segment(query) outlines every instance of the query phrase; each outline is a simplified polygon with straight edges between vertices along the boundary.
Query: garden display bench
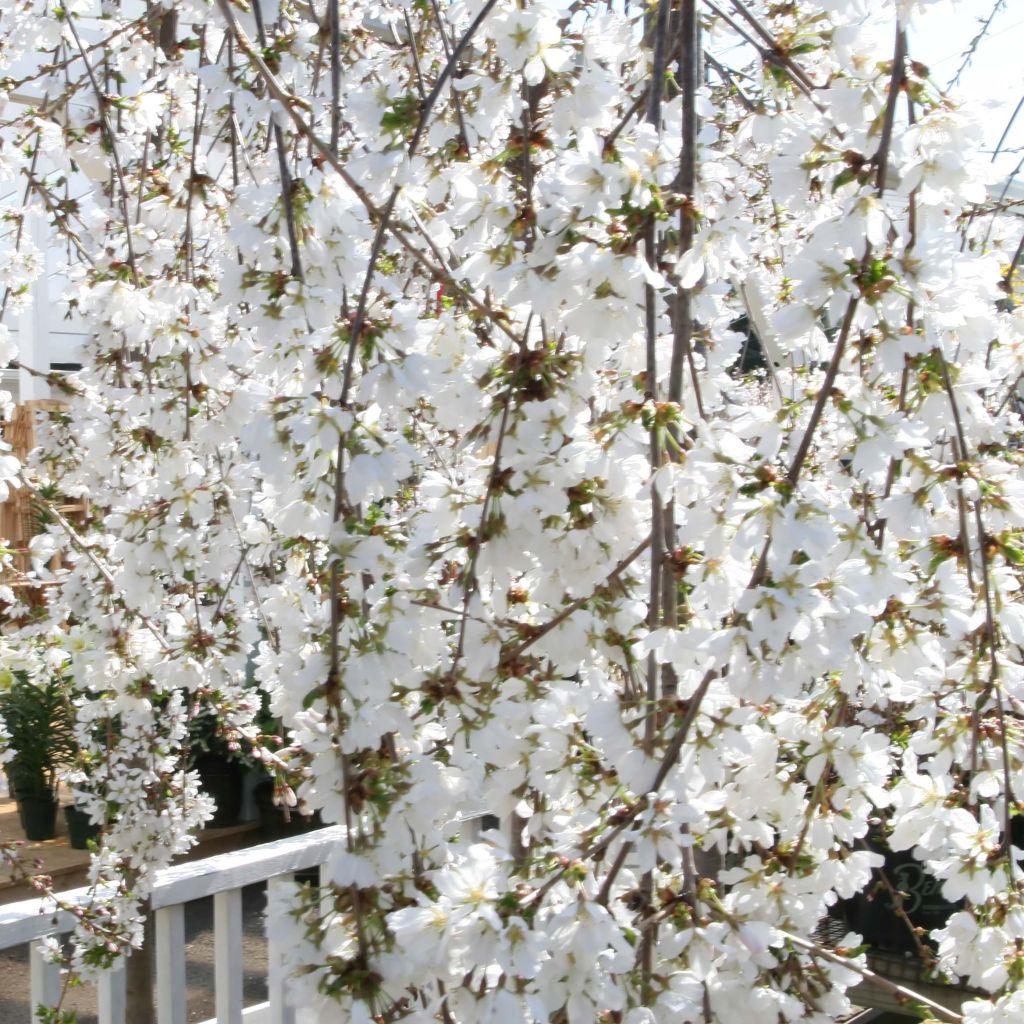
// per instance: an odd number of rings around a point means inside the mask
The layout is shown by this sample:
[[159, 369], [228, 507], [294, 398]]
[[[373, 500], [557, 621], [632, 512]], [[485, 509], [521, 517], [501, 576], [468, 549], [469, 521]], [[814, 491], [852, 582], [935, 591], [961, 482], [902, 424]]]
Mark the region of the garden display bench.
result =
[[[50, 840], [35, 842], [24, 840], [15, 802], [10, 799], [0, 799], [0, 843], [22, 842], [22, 856], [26, 866], [31, 868], [35, 860], [41, 863], [38, 869], [33, 868], [33, 874], [45, 874], [51, 877], [55, 890], [72, 889], [85, 883], [90, 854], [88, 850], [74, 849], [70, 846], [63, 815], [58, 814], [56, 838]], [[186, 863], [205, 857], [259, 844], [264, 838], [259, 820], [225, 828], [203, 830], [199, 835], [199, 843], [180, 859]], [[34, 890], [27, 882], [13, 877], [7, 865], [0, 865], [0, 905], [28, 899], [33, 895]]]

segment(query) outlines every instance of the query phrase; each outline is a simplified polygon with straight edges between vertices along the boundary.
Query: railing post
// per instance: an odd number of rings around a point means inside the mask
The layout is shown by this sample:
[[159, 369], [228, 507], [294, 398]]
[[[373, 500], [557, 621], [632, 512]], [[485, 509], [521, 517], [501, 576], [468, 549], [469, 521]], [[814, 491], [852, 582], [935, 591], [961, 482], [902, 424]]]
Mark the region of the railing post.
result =
[[126, 974], [124, 958], [118, 958], [113, 967], [100, 974], [97, 984], [97, 1004], [99, 1024], [126, 1024]]
[[215, 893], [214, 902], [215, 1000], [217, 1024], [242, 1024], [243, 1017], [242, 892], [239, 888]]
[[61, 970], [60, 965], [49, 961], [46, 956], [42, 942], [37, 941], [30, 944], [30, 994], [33, 1017], [35, 1019], [37, 1008], [42, 1007], [55, 1007], [61, 999]]
[[292, 889], [293, 879], [289, 876], [277, 876], [269, 879], [267, 883], [268, 917], [268, 994], [270, 1006], [270, 1024], [295, 1024], [294, 1008], [288, 1003], [287, 976], [285, 965], [284, 946], [271, 934], [273, 930], [269, 914], [275, 907], [285, 902], [284, 894]]
[[175, 904], [156, 910], [156, 970], [157, 992], [157, 1024], [186, 1024], [185, 932], [184, 923], [184, 908], [182, 904]]

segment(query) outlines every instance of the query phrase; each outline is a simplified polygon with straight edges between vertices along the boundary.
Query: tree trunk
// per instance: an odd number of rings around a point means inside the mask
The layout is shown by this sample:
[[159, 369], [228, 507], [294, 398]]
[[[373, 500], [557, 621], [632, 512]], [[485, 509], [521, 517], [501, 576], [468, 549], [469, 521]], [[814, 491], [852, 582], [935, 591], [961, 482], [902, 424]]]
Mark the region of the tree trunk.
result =
[[149, 899], [143, 902], [141, 910], [145, 916], [143, 940], [142, 948], [133, 951], [126, 961], [126, 1024], [151, 1024], [155, 1018], [154, 1001], [153, 953], [154, 939], [153, 918]]

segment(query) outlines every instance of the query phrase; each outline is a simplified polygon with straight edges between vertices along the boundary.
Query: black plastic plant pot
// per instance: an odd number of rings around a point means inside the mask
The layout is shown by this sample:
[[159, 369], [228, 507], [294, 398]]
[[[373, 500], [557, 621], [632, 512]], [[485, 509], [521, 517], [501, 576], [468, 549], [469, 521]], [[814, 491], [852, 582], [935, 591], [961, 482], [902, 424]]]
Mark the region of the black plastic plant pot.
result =
[[63, 808], [71, 848], [78, 850], [85, 850], [89, 848], [89, 841], [97, 838], [100, 834], [100, 826], [92, 822], [88, 813], [80, 808], [73, 805], [67, 805]]
[[8, 771], [7, 776], [7, 786], [10, 797], [14, 800], [18, 814], [20, 827], [24, 833], [25, 824], [22, 800], [22, 795], [31, 795], [40, 791], [38, 785], [35, 784], [36, 780], [19, 778]]
[[243, 798], [243, 783], [244, 769], [239, 763], [217, 755], [205, 754], [196, 759], [195, 768], [199, 775], [202, 790], [215, 801], [216, 809], [212, 818], [206, 822], [206, 828], [222, 828], [234, 826], [239, 824]]
[[22, 825], [25, 836], [29, 841], [42, 841], [55, 839], [57, 802], [51, 794], [33, 794], [19, 794], [17, 798]]
[[25, 830], [25, 824], [24, 813], [21, 800], [18, 797], [13, 788], [10, 791], [11, 795], [14, 800], [18, 815], [19, 824], [23, 833]]

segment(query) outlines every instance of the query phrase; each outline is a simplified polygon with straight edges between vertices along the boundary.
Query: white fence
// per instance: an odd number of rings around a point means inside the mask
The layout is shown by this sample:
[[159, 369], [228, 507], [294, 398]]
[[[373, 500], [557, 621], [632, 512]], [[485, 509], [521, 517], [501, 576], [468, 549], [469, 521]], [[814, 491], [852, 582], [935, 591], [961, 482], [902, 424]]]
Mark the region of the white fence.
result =
[[[242, 888], [266, 880], [269, 902], [273, 902], [273, 888], [289, 884], [295, 872], [320, 867], [343, 840], [343, 828], [336, 826], [165, 869], [159, 873], [151, 898], [155, 922], [156, 1024], [186, 1024], [185, 939], [185, 903], [212, 895], [214, 902], [214, 963], [216, 1015], [209, 1024], [293, 1024], [294, 1014], [286, 1000], [282, 952], [270, 935], [268, 939], [268, 1001], [243, 1010]], [[52, 1006], [59, 1000], [62, 986], [61, 967], [45, 960], [39, 939], [72, 931], [75, 921], [68, 911], [55, 912], [53, 900], [35, 899], [0, 907], [0, 950], [30, 942], [30, 998], [33, 1014], [37, 1005]], [[96, 990], [98, 1024], [125, 1024], [125, 971], [121, 966], [103, 974]], [[59, 894], [65, 904], [86, 904], [90, 891], [81, 889]]]

